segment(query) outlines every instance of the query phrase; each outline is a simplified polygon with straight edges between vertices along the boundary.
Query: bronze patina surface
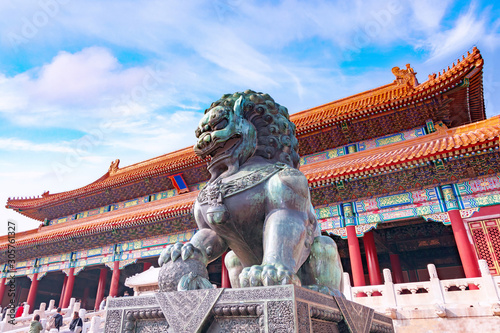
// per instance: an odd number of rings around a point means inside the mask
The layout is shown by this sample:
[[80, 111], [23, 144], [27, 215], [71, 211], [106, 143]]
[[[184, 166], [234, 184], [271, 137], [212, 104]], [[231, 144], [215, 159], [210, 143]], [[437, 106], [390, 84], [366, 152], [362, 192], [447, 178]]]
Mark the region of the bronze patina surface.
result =
[[[293, 284], [307, 287], [327, 293], [341, 287], [342, 269], [335, 242], [329, 237], [320, 235], [320, 229], [311, 204], [307, 179], [298, 169], [299, 156], [297, 152], [298, 141], [295, 137], [295, 125], [290, 121], [287, 109], [274, 102], [269, 95], [248, 90], [244, 92], [224, 95], [207, 109], [196, 131], [197, 142], [194, 148], [197, 155], [208, 159], [208, 167], [211, 177], [206, 187], [200, 192], [194, 207], [194, 214], [199, 230], [187, 244], [178, 243], [167, 247], [160, 256], [159, 263], [162, 268], [160, 275], [176, 276], [182, 283], [160, 283], [160, 291], [170, 291], [175, 284], [181, 289], [199, 289], [210, 284], [200, 282], [203, 274], [192, 274], [188, 276], [172, 272], [179, 269], [176, 260], [183, 260], [186, 266], [194, 262], [202, 263], [204, 267], [230, 249], [225, 261], [233, 288]], [[166, 280], [160, 276], [160, 282]]]

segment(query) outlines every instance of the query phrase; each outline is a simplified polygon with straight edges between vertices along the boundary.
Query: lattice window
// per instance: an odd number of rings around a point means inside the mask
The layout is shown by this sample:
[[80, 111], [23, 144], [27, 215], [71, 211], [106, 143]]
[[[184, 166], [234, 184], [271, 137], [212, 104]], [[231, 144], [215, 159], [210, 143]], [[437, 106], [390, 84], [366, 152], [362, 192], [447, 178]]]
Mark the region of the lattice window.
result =
[[[487, 222], [491, 222], [486, 224], [486, 226], [491, 243], [491, 246], [493, 251], [493, 255], [496, 259], [497, 268], [500, 268], [500, 262], [499, 264], [500, 254], [500, 220], [493, 220]], [[496, 270], [500, 273], [498, 269]]]
[[469, 222], [469, 227], [471, 231], [476, 249], [479, 259], [483, 259], [487, 261], [490, 271], [492, 275], [500, 275], [500, 219], [493, 219], [481, 221]]

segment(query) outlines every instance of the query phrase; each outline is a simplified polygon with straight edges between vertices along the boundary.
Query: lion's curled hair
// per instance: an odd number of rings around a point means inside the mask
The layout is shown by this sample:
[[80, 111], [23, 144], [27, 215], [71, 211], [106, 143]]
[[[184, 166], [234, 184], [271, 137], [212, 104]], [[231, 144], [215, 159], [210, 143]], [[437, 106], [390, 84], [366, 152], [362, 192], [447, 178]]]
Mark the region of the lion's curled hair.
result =
[[257, 133], [257, 146], [254, 154], [276, 162], [281, 162], [298, 169], [299, 160], [298, 149], [298, 141], [295, 136], [296, 125], [289, 120], [288, 110], [274, 101], [270, 95], [250, 90], [243, 92], [237, 92], [233, 94], [225, 94], [218, 100], [211, 105], [209, 109], [205, 110], [205, 114], [213, 108], [220, 106], [233, 108], [236, 100], [243, 95], [244, 99], [244, 118], [251, 122], [255, 126]]

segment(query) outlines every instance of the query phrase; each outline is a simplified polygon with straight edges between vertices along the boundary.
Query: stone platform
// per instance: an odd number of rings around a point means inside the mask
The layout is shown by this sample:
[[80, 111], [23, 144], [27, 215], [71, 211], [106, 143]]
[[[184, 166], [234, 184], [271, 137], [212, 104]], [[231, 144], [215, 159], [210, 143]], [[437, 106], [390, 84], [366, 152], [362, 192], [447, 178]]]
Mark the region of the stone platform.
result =
[[134, 297], [126, 297], [109, 299], [107, 314], [105, 332], [110, 333], [135, 332], [139, 333], [152, 332], [184, 333], [205, 332], [213, 333], [230, 332], [281, 332], [301, 332], [349, 332], [353, 333], [384, 332], [393, 332], [392, 320], [363, 305], [349, 301], [340, 295], [330, 296], [292, 285], [280, 286], [233, 289], [216, 289], [161, 293]]

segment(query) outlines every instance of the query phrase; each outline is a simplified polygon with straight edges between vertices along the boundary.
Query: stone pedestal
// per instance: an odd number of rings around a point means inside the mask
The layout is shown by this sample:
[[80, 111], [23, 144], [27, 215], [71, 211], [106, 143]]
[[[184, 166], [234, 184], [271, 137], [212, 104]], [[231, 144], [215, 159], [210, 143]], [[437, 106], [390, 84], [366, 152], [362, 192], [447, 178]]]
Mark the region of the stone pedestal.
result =
[[392, 320], [365, 306], [349, 301], [340, 295], [329, 296], [293, 285], [234, 289], [216, 289], [161, 293], [150, 295], [109, 299], [107, 311], [105, 332], [110, 333], [135, 332], [139, 333], [152, 332], [184, 333], [205, 332], [213, 333], [230, 332], [284, 332], [308, 333], [313, 332], [349, 332], [353, 333], [384, 332], [393, 332]]

